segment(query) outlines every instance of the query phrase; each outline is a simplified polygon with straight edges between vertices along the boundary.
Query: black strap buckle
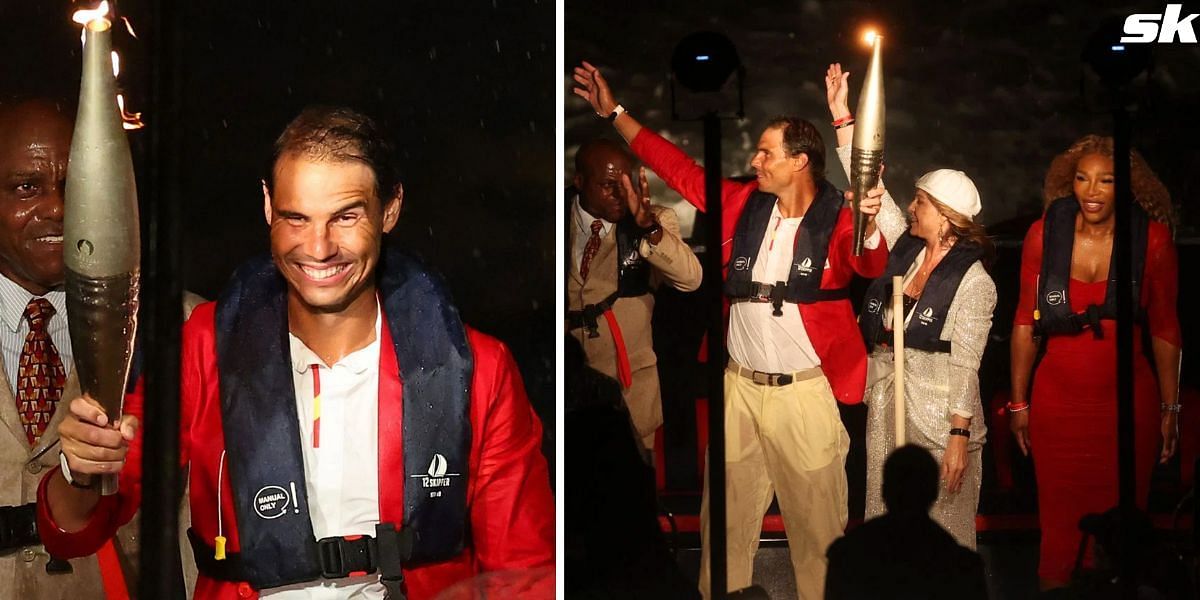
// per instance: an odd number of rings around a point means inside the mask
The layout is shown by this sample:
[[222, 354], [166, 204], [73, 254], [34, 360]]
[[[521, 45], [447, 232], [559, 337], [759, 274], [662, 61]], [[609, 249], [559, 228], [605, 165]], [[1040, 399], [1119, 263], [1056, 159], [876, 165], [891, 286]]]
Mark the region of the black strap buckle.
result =
[[0, 553], [15, 550], [23, 547], [40, 543], [36, 522], [36, 503], [29, 503], [24, 505], [0, 507]]
[[329, 579], [335, 579], [347, 577], [353, 574], [368, 574], [373, 573], [377, 570], [376, 549], [375, 540], [367, 536], [348, 536], [344, 537], [325, 538], [317, 541], [318, 554], [321, 565], [322, 577]]
[[784, 300], [784, 296], [786, 292], [786, 283], [778, 280], [770, 290], [770, 300], [774, 310], [773, 309], [772, 316], [779, 317], [783, 316], [782, 307]]
[[571, 329], [581, 328], [585, 327], [589, 338], [599, 338], [598, 325], [598, 319], [613, 306], [615, 302], [619, 297], [619, 292], [616, 292], [601, 302], [584, 306], [582, 310], [578, 311], [568, 311], [568, 318]]
[[1095, 339], [1103, 339], [1103, 330], [1100, 321], [1102, 317], [1101, 311], [1101, 307], [1095, 304], [1088, 306], [1083, 314], [1086, 321], [1091, 328]]

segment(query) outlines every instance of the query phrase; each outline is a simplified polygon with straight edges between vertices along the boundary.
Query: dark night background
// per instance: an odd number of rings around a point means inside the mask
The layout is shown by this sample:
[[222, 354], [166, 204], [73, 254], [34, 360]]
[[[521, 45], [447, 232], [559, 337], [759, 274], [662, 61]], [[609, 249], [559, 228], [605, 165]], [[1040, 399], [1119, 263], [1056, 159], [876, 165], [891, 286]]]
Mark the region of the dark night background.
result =
[[[555, 185], [554, 3], [547, 0], [488, 0], [464, 2], [206, 2], [171, 2], [180, 17], [176, 76], [183, 90], [173, 128], [180, 147], [167, 149], [179, 166], [178, 201], [182, 206], [183, 287], [214, 299], [231, 272], [242, 260], [268, 249], [259, 182], [274, 138], [297, 112], [311, 103], [355, 106], [378, 119], [396, 143], [405, 195], [399, 226], [391, 237], [445, 275], [466, 322], [505, 341], [514, 351], [552, 443], [553, 417], [553, 201]], [[97, 2], [2, 0], [0, 10], [5, 33], [0, 44], [0, 93], [42, 93], [73, 99], [78, 95], [80, 64], [79, 27], [70, 21], [71, 12]], [[131, 110], [143, 111], [148, 129], [163, 125], [150, 102], [148, 40], [153, 34], [148, 0], [116, 2], [117, 13], [129, 17], [141, 39], [131, 38], [118, 23], [113, 43], [122, 56], [121, 87]], [[151, 160], [147, 129], [130, 133], [140, 179]], [[143, 182], [141, 202], [150, 202]]]
[[[1081, 55], [1087, 38], [1107, 19], [1162, 11], [1167, 2], [1109, 3], [981, 0], [976, 2], [868, 2], [808, 0], [741, 2], [647, 0], [616, 11], [598, 2], [565, 1], [565, 172], [572, 176], [574, 154], [582, 142], [598, 136], [620, 139], [611, 126], [593, 116], [585, 101], [571, 94], [570, 70], [584, 59], [602, 69], [618, 101], [645, 125], [663, 134], [698, 161], [704, 155], [701, 123], [673, 121], [669, 77], [671, 54], [678, 40], [695, 31], [718, 31], [733, 40], [745, 69], [745, 119], [723, 122], [723, 174], [751, 174], [748, 163], [764, 123], [773, 116], [790, 113], [811, 120], [825, 137], [830, 181], [844, 190], [847, 181], [836, 158], [823, 80], [827, 64], [838, 61], [852, 73], [850, 105], [854, 110], [870, 54], [861, 37], [869, 24], [884, 34], [883, 63], [887, 113], [886, 183], [903, 209], [911, 199], [918, 175], [942, 167], [965, 170], [977, 184], [984, 204], [979, 219], [997, 239], [1001, 251], [991, 273], [1001, 293], [980, 375], [989, 431], [980, 513], [985, 515], [980, 535], [993, 597], [1025, 598], [1034, 596], [1037, 553], [1036, 498], [1030, 462], [1014, 450], [1006, 420], [993, 416], [1008, 389], [1008, 338], [1016, 301], [1021, 238], [1042, 209], [1041, 188], [1050, 160], [1086, 133], [1111, 134], [1111, 116], [1094, 100], [1096, 85], [1086, 82]], [[1176, 238], [1181, 258], [1180, 317], [1184, 332], [1183, 403], [1197, 402], [1191, 347], [1200, 341], [1200, 322], [1185, 309], [1200, 300], [1200, 289], [1192, 283], [1193, 261], [1200, 258], [1200, 213], [1192, 205], [1200, 189], [1200, 44], [1153, 44], [1154, 64], [1134, 121], [1134, 144], [1169, 189], [1180, 219]], [[702, 295], [659, 290], [654, 321], [665, 421], [658, 486], [661, 508], [674, 514], [682, 534], [670, 538], [683, 549], [694, 547], [706, 423], [704, 379], [696, 360], [705, 311]], [[1189, 483], [1200, 430], [1200, 420], [1184, 415], [1180, 459], [1157, 471], [1151, 510], [1169, 513]], [[794, 595], [780, 522], [768, 519], [755, 578], [779, 598]], [[862, 447], [865, 408], [843, 406], [843, 417], [854, 443], [848, 463], [851, 489], [850, 519], [861, 518], [865, 457]], [[703, 251], [703, 234], [688, 227], [696, 212], [651, 174], [653, 199], [676, 209], [695, 249]], [[694, 579], [698, 557], [683, 551], [679, 562]], [[1184, 2], [1182, 15], [1200, 12], [1200, 3]]]
[[[817, 123], [827, 141], [831, 181], [843, 188], [847, 181], [833, 158], [835, 136], [829, 122], [823, 79], [827, 64], [839, 61], [851, 74], [851, 110], [856, 106], [869, 53], [860, 36], [869, 24], [885, 35], [883, 56], [887, 109], [887, 183], [902, 205], [912, 198], [912, 183], [922, 173], [941, 167], [964, 169], [978, 185], [984, 206], [980, 221], [990, 226], [1040, 210], [1042, 180], [1051, 158], [1086, 133], [1110, 131], [1109, 116], [1086, 106], [1081, 95], [1081, 51], [1088, 36], [1106, 17], [1160, 11], [1166, 2], [1129, 3], [1102, 10], [1082, 1], [1050, 3], [1026, 1], [934, 2], [911, 1], [866, 2], [802, 0], [743, 3], [706, 1], [684, 3], [650, 0], [614, 13], [601, 4], [571, 0], [566, 3], [565, 65], [569, 69], [586, 59], [601, 68], [619, 101], [638, 118], [698, 158], [703, 154], [699, 123], [672, 122], [668, 81], [670, 55], [677, 41], [692, 31], [715, 30], [734, 41], [746, 70], [746, 119], [724, 124], [724, 173], [749, 174], [748, 160], [765, 121], [779, 114], [795, 114]], [[1188, 200], [1200, 193], [1200, 155], [1191, 144], [1200, 129], [1200, 45], [1155, 44], [1155, 66], [1146, 101], [1136, 118], [1134, 143], [1168, 187], [1190, 233], [1199, 225]], [[587, 137], [616, 133], [597, 121], [568, 87], [565, 113], [567, 173], [571, 174], [574, 151]], [[678, 198], [656, 181], [656, 198], [669, 204]], [[1184, 3], [1183, 15], [1200, 11], [1200, 3]]]

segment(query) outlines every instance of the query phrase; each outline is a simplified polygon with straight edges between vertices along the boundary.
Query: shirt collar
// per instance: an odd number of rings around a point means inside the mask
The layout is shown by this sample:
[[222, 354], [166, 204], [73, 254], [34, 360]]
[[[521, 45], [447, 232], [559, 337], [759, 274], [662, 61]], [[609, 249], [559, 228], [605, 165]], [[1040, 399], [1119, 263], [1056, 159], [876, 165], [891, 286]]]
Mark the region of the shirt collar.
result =
[[[29, 302], [35, 295], [0, 273], [0, 321], [10, 332], [18, 332], [24, 321], [24, 312]], [[65, 298], [65, 292], [58, 290], [52, 290], [42, 297], [46, 298], [55, 309], [57, 315], [66, 315]]]
[[[580, 231], [587, 236], [591, 235], [591, 223], [599, 218], [598, 217], [592, 215], [582, 208], [579, 194], [574, 201], [574, 207], [576, 219], [576, 223]], [[614, 223], [600, 218], [598, 219], [602, 222], [601, 236], [606, 237]]]
[[372, 343], [345, 356], [334, 365], [325, 365], [323, 360], [301, 340], [289, 332], [290, 352], [294, 370], [298, 373], [306, 373], [313, 364], [318, 364], [328, 369], [339, 366], [349, 369], [353, 374], [361, 374], [373, 366], [377, 366], [381, 340], [382, 310], [377, 301], [377, 316], [375, 326], [375, 338]]

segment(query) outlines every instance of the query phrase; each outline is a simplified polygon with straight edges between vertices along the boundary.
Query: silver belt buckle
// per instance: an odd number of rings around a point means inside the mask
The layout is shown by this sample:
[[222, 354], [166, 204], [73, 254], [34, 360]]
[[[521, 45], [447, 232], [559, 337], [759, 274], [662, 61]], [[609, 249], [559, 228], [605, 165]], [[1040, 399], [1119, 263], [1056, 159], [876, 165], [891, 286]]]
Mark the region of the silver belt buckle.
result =
[[770, 385], [771, 378], [770, 374], [763, 372], [757, 371], [753, 371], [751, 379], [756, 383], [763, 385]]

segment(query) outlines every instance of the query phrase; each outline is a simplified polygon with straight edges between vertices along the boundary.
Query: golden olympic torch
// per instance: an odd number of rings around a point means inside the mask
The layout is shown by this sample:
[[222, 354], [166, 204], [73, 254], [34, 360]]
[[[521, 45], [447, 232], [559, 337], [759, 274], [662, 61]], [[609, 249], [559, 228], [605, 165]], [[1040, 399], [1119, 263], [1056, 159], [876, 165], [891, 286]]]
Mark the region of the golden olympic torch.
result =
[[[140, 267], [140, 241], [136, 186], [130, 149], [117, 101], [111, 37], [112, 21], [107, 18], [107, 4], [102, 2], [100, 10], [76, 12], [75, 20], [83, 24], [85, 37], [80, 100], [67, 173], [64, 215], [64, 242], [65, 286], [71, 344], [82, 391], [102, 404], [111, 425], [119, 420], [135, 337]], [[116, 475], [101, 477], [101, 493], [108, 496], [117, 492]]]
[[859, 210], [858, 202], [865, 197], [866, 193], [877, 185], [884, 148], [885, 136], [885, 117], [884, 94], [881, 60], [882, 37], [870, 31], [867, 35], [867, 41], [873, 46], [872, 56], [863, 83], [856, 114], [851, 156], [851, 180], [854, 235], [854, 255], [858, 257], [862, 253], [866, 227], [866, 218]]

